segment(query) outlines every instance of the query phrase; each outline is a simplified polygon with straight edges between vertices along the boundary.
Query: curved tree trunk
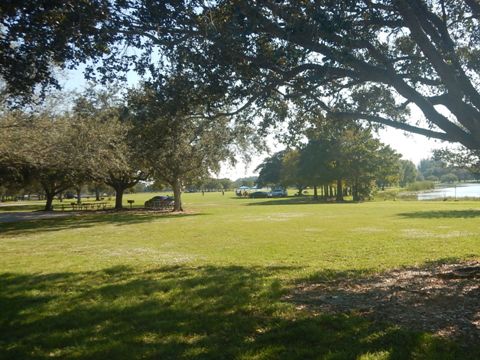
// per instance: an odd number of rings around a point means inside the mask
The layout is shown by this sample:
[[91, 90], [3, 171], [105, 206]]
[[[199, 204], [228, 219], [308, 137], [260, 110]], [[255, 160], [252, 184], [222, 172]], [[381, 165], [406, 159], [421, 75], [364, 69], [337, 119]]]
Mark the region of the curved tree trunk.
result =
[[172, 186], [174, 194], [174, 210], [172, 211], [183, 211], [181, 196], [181, 184], [179, 180], [176, 180]]

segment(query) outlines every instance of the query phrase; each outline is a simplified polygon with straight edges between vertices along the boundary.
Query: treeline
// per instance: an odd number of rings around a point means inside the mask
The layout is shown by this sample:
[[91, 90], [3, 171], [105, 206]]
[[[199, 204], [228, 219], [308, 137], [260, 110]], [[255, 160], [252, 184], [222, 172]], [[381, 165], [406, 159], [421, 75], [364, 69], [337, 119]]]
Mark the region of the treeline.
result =
[[293, 186], [297, 188], [300, 195], [307, 186], [313, 189], [313, 197], [318, 198], [334, 198], [338, 201], [343, 201], [345, 196], [352, 196], [354, 201], [359, 201], [370, 197], [374, 189], [398, 184], [405, 186], [416, 181], [416, 172], [415, 165], [410, 161], [401, 159], [400, 155], [389, 146], [382, 143], [372, 135], [372, 130], [361, 126], [352, 124], [341, 126], [321, 125], [306, 131], [307, 141], [302, 145], [277, 152], [263, 161], [257, 169], [259, 173], [257, 184], [261, 186]]
[[[218, 171], [221, 162], [234, 158], [234, 145], [240, 137], [248, 135], [235, 129], [230, 118], [214, 114], [204, 115], [207, 111], [200, 101], [196, 103], [190, 95], [192, 90], [184, 78], [176, 78], [162, 84], [162, 88], [146, 83], [138, 88], [129, 90], [120, 95], [115, 92], [90, 90], [69, 100], [65, 95], [50, 99], [49, 104], [26, 111], [0, 109], [0, 183], [6, 192], [42, 193], [46, 201], [45, 210], [53, 210], [53, 199], [72, 190], [77, 193], [79, 202], [81, 189], [87, 186], [94, 189], [97, 194], [104, 192], [106, 185], [115, 192], [115, 208], [121, 209], [123, 194], [141, 182], [155, 182], [169, 187], [174, 192], [175, 210], [182, 211], [181, 193], [187, 184], [202, 184], [207, 187], [219, 185], [204, 181]], [[229, 183], [221, 186], [230, 187]]]
[[[435, 155], [429, 158], [421, 160], [418, 166], [418, 177], [425, 180], [444, 183], [451, 183], [463, 181], [463, 182], [468, 181], [478, 180], [480, 176], [477, 168], [469, 168], [465, 166], [455, 166], [440, 158], [437, 159]], [[463, 161], [462, 165], [467, 165], [467, 163]]]

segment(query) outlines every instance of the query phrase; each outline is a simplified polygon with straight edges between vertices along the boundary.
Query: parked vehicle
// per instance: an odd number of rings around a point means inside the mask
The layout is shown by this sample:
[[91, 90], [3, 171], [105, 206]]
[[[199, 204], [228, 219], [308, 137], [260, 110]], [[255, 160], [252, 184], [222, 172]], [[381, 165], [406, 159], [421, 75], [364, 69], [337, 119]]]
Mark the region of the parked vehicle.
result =
[[288, 195], [286, 189], [280, 188], [276, 188], [269, 192], [268, 195], [270, 197], [287, 197]]
[[250, 199], [251, 198], [267, 198], [269, 195], [269, 193], [265, 191], [256, 191], [249, 194]]
[[174, 200], [172, 197], [168, 196], [164, 196], [158, 195], [160, 196], [155, 196], [148, 200], [144, 203], [145, 208], [168, 208], [172, 206], [173, 206]]

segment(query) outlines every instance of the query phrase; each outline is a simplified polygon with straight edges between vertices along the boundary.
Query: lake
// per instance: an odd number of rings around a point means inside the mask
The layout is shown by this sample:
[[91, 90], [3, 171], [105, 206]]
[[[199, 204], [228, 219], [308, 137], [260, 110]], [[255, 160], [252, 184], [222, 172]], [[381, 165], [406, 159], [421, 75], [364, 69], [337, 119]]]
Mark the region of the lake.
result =
[[418, 194], [418, 200], [425, 200], [438, 199], [447, 197], [454, 198], [456, 195], [456, 198], [473, 197], [480, 198], [480, 183], [471, 183], [469, 184], [460, 184], [456, 186], [449, 186], [436, 188], [436, 189], [424, 192]]

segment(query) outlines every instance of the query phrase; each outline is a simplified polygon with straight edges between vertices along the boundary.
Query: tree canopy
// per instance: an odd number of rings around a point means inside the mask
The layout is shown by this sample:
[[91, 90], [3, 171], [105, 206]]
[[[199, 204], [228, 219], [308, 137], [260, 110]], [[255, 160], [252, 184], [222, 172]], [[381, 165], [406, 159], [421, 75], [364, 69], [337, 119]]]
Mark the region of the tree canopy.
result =
[[132, 134], [135, 139], [136, 152], [147, 166], [149, 172], [154, 179], [170, 185], [174, 193], [176, 211], [182, 211], [181, 193], [184, 186], [195, 181], [209, 177], [212, 172], [219, 172], [220, 163], [225, 160], [233, 159], [233, 144], [238, 139], [236, 131], [230, 124], [230, 120], [226, 116], [216, 117], [213, 122], [211, 118], [203, 116], [202, 106], [190, 101], [191, 90], [182, 78], [172, 78], [169, 86], [159, 89], [146, 83], [142, 88], [130, 92], [128, 99], [128, 116], [132, 125]]
[[104, 180], [110, 171], [125, 167], [124, 128], [116, 117], [107, 117], [100, 121], [97, 117], [87, 116], [72, 112], [68, 112], [57, 114], [51, 110], [33, 113], [17, 112], [6, 112], [0, 116], [0, 127], [9, 129], [0, 134], [0, 173], [9, 178], [15, 178], [16, 182], [23, 185], [37, 183], [41, 186], [45, 194], [47, 201], [45, 209], [52, 210], [52, 198], [65, 190], [81, 183], [97, 180]]
[[[285, 109], [272, 104], [280, 102], [329, 115], [331, 119], [363, 120], [462, 144], [471, 149], [480, 149], [480, 95], [478, 89], [480, 4], [474, 0], [355, 0], [306, 2], [299, 0], [280, 1], [276, 0], [252, 1], [223, 0], [214, 2], [169, 0], [163, 1], [101, 1], [70, 2], [25, 0], [20, 2], [6, 1], [0, 6], [3, 30], [1, 59], [3, 77], [13, 90], [24, 90], [36, 83], [51, 83], [55, 64], [64, 67], [74, 67], [83, 62], [87, 62], [87, 74], [95, 67], [103, 79], [117, 78], [122, 71], [133, 70], [146, 77], [158, 80], [170, 72], [181, 70], [189, 74], [194, 85], [208, 84], [211, 106], [222, 107], [226, 101], [239, 107], [253, 105], [257, 108]], [[416, 107], [428, 121], [423, 125], [418, 119], [410, 119], [409, 114]]]

